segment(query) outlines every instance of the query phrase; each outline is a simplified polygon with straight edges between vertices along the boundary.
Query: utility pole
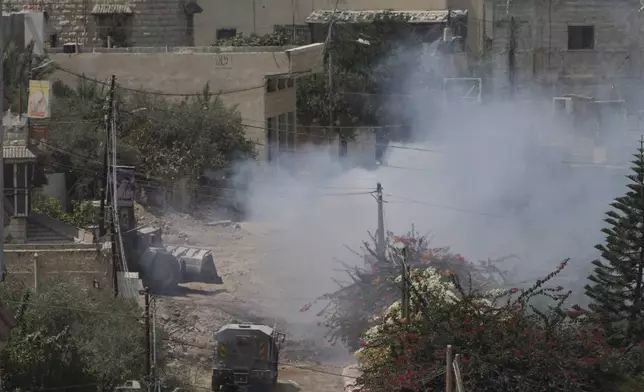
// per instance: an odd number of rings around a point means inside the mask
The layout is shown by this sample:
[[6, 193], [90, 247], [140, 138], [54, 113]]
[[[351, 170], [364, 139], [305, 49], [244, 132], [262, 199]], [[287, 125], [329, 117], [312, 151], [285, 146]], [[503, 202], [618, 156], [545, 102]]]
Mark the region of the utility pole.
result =
[[[0, 121], [0, 149], [2, 152], [0, 155], [0, 166], [3, 170], [0, 170], [0, 189], [2, 189], [2, 194], [0, 198], [0, 220], [2, 220], [0, 227], [0, 273], [2, 273], [2, 280], [4, 280], [4, 256], [5, 230], [5, 224], [4, 220], [5, 214], [5, 208], [4, 204], [5, 200], [4, 189], [4, 128], [3, 124], [4, 112], [4, 92], [3, 67], [0, 67], [0, 117], [3, 117]], [[4, 31], [4, 17], [2, 17], [3, 5], [3, 0], [0, 0], [0, 31]], [[4, 48], [3, 39], [0, 39], [0, 59], [4, 59]]]
[[378, 216], [377, 240], [376, 249], [378, 255], [381, 259], [384, 259], [386, 251], [385, 246], [384, 220], [383, 205], [383, 190], [382, 186], [380, 182], [377, 182], [376, 197], [378, 208], [377, 212]]
[[446, 354], [446, 358], [445, 381], [446, 383], [445, 388], [445, 392], [453, 392], [453, 356], [452, 345], [447, 345]]
[[160, 388], [158, 372], [157, 367], [157, 355], [156, 332], [156, 317], [157, 301], [155, 296], [152, 300], [153, 305], [152, 306], [152, 330], [153, 362], [153, 370], [154, 388], [154, 392], [160, 392]]
[[105, 131], [106, 135], [103, 156], [103, 171], [101, 181], [101, 196], [100, 205], [99, 228], [99, 238], [102, 238], [106, 234], [105, 223], [105, 203], [107, 198], [108, 174], [108, 159], [109, 147], [111, 143], [111, 119], [113, 112], [113, 105], [116, 75], [112, 75], [109, 89], [104, 108]]
[[516, 60], [516, 22], [514, 16], [511, 16], [510, 19], [509, 31], [508, 64], [508, 75], [510, 87], [510, 96], [513, 97], [515, 92], [515, 82]]
[[150, 308], [150, 297], [149, 288], [146, 287], [143, 293], [144, 295], [145, 306], [144, 311], [146, 335], [146, 353], [145, 364], [147, 383], [148, 391], [150, 391], [150, 385], [152, 381], [151, 356], [151, 331]]
[[403, 249], [403, 257], [401, 263], [402, 290], [402, 317], [409, 322], [410, 312], [410, 296], [409, 277], [407, 264], [408, 254], [408, 248], [405, 246]]
[[[331, 44], [332, 36], [333, 18], [329, 24], [329, 29], [326, 42], [328, 54], [327, 65], [327, 89], [329, 96], [328, 100], [329, 108], [329, 127], [331, 136], [334, 135], [334, 114], [333, 71], [333, 51], [328, 49]], [[338, 152], [341, 154], [341, 151]]]

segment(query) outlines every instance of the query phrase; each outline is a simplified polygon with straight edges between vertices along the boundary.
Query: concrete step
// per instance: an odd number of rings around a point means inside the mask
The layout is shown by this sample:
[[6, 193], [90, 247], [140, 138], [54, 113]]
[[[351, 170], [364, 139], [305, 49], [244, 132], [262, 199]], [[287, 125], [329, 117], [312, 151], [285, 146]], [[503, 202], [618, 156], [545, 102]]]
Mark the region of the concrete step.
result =
[[27, 226], [27, 243], [44, 243], [49, 244], [70, 243], [74, 242], [73, 238], [69, 238], [45, 227], [35, 223], [29, 222]]

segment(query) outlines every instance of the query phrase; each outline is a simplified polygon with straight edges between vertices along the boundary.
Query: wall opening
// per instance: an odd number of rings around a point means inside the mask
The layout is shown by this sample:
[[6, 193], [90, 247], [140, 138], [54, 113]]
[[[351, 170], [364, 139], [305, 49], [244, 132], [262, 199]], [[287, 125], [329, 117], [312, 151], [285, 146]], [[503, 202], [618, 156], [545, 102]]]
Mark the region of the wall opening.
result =
[[594, 45], [595, 35], [594, 26], [568, 26], [568, 50], [585, 50], [594, 49]]

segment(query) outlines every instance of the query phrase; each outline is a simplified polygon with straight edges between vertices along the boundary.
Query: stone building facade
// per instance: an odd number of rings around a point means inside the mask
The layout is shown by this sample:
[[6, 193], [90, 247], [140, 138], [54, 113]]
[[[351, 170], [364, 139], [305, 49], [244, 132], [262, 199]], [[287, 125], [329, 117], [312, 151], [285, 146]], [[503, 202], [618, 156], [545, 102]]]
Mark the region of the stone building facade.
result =
[[144, 46], [148, 47], [165, 46], [189, 46], [194, 44], [194, 14], [201, 12], [201, 8], [192, 0], [114, 0], [110, 2], [99, 0], [5, 0], [5, 8], [15, 12], [29, 11], [44, 12], [46, 16], [45, 39], [50, 47], [59, 47], [67, 43], [79, 43], [87, 49], [106, 46], [119, 47]]
[[214, 0], [197, 0], [203, 10], [195, 19], [197, 27], [195, 35], [196, 45], [203, 46], [212, 44], [216, 39], [238, 34], [248, 35], [253, 34], [262, 35], [273, 32], [277, 28], [293, 30], [294, 38], [299, 41], [311, 39], [307, 19], [314, 11], [331, 10], [337, 7], [337, 10], [370, 11], [384, 10], [405, 11], [417, 11], [466, 10], [470, 17], [467, 22], [468, 30], [467, 47], [470, 52], [478, 53], [480, 47], [483, 13], [483, 0], [338, 0], [260, 0], [244, 1]]
[[512, 86], [515, 93], [526, 91], [534, 93], [535, 89], [544, 89], [550, 96], [577, 94], [608, 100], [622, 99], [636, 101], [637, 90], [642, 77], [643, 25], [637, 12], [642, 6], [638, 0], [520, 0], [509, 2], [505, 0], [487, 0], [485, 5], [487, 21], [485, 35], [490, 44], [487, 53], [487, 64], [490, 68], [496, 96], [509, 94]]

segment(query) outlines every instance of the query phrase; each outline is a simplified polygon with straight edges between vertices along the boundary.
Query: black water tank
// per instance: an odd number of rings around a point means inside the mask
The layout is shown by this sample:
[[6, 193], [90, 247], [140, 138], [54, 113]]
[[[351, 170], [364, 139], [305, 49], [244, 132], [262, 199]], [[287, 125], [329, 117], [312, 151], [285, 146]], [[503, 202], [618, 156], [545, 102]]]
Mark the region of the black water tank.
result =
[[75, 43], [67, 43], [63, 45], [63, 53], [70, 54], [79, 52], [78, 48], [79, 49], [77, 44]]

